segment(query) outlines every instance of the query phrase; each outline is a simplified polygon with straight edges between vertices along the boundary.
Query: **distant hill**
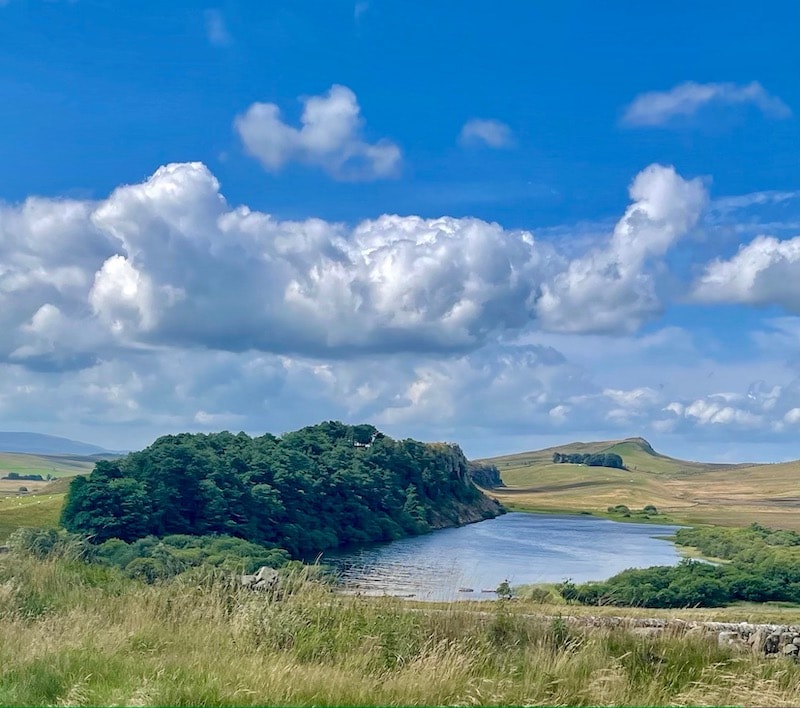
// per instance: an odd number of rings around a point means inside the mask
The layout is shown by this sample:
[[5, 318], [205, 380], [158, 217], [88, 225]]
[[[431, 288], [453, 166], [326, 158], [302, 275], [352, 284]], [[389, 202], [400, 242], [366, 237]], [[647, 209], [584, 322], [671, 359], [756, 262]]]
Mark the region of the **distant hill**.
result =
[[0, 432], [0, 452], [11, 452], [31, 454], [58, 455], [105, 455], [111, 452], [98, 446], [55, 436], [29, 432]]
[[[617, 440], [574, 443], [480, 460], [475, 462], [496, 466], [505, 485], [491, 492], [502, 502], [510, 507], [573, 512], [605, 512], [607, 508], [620, 504], [639, 509], [652, 504], [676, 521], [684, 523], [710, 523], [741, 526], [756, 522], [773, 527], [800, 530], [800, 498], [797, 481], [800, 477], [800, 461], [770, 464], [739, 463], [733, 464], [704, 463], [673, 458], [657, 452], [644, 437]], [[588, 454], [615, 453], [621, 456], [626, 469], [622, 470], [565, 463], [552, 463], [555, 452]]]
[[620, 440], [570, 443], [538, 450], [511, 454], [477, 461], [496, 465], [502, 472], [505, 467], [520, 468], [552, 463], [553, 453], [569, 454], [573, 453], [586, 454], [615, 453], [621, 456], [626, 467], [656, 473], [692, 473], [735, 468], [752, 467], [754, 463], [707, 463], [690, 461], [674, 458], [658, 453], [647, 440], [641, 437], [633, 437]]

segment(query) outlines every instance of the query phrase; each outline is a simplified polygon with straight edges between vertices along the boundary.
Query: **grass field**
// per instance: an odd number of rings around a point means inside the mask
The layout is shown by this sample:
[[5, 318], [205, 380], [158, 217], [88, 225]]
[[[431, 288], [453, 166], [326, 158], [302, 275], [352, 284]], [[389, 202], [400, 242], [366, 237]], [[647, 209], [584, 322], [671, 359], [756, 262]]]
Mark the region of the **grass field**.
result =
[[[96, 459], [84, 456], [56, 455], [40, 455], [0, 452], [0, 477], [6, 476], [10, 472], [15, 472], [21, 475], [36, 474], [55, 477], [53, 481], [6, 480], [0, 479], [0, 545], [4, 542], [12, 531], [22, 526], [57, 527], [66, 492], [71, 478], [79, 474], [88, 474], [93, 469]], [[27, 488], [28, 493], [22, 494], [18, 493], [21, 487]]]
[[24, 496], [0, 496], [0, 543], [4, 542], [11, 533], [18, 528], [23, 526], [53, 528], [57, 527], [65, 494], [32, 494]]
[[53, 477], [73, 476], [77, 474], [88, 474], [93, 468], [97, 459], [86, 456], [60, 455], [41, 455], [17, 453], [0, 452], [0, 477], [6, 476], [10, 472], [15, 472], [21, 475], [32, 474], [39, 474], [45, 477], [49, 474]]
[[340, 596], [319, 585], [303, 584], [294, 595], [279, 601], [201, 576], [150, 586], [125, 578], [111, 569], [60, 560], [39, 561], [6, 553], [0, 559], [0, 702], [4, 705], [613, 705], [800, 705], [800, 666], [789, 660], [771, 660], [719, 647], [715, 637], [673, 635], [651, 638], [634, 635], [621, 628], [577, 628], [560, 619], [527, 616], [523, 605], [496, 603], [477, 612], [461, 604], [419, 609], [396, 599]]
[[[684, 461], [658, 454], [641, 438], [628, 440], [573, 444], [538, 451], [498, 457], [485, 460], [496, 465], [507, 488], [492, 490], [492, 495], [512, 508], [551, 511], [586, 511], [603, 514], [609, 506], [622, 504], [639, 509], [651, 503], [672, 519], [683, 523], [743, 526], [756, 522], [772, 527], [800, 530], [800, 462], [763, 465], [744, 464], [724, 465]], [[615, 452], [621, 456], [628, 470], [552, 463], [553, 452]]]

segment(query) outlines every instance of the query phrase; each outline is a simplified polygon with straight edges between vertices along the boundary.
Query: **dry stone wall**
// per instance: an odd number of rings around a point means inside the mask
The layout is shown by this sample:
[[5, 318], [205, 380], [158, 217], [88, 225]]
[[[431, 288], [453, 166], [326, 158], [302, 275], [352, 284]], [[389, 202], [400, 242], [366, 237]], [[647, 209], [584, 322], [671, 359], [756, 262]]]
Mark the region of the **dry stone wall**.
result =
[[800, 661], [800, 625], [759, 624], [743, 622], [737, 623], [702, 621], [687, 621], [676, 619], [650, 619], [615, 617], [577, 617], [562, 617], [565, 622], [575, 626], [618, 627], [629, 629], [632, 633], [646, 637], [656, 637], [666, 634], [674, 636], [690, 636], [694, 635], [715, 636], [719, 645], [770, 657], [790, 657]]

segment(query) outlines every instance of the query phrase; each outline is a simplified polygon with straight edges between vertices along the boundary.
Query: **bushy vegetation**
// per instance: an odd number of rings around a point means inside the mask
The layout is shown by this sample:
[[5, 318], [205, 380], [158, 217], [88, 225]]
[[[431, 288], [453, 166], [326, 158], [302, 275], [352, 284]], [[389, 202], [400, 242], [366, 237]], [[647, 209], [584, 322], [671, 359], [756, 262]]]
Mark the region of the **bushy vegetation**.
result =
[[712, 639], [685, 636], [637, 637], [622, 629], [577, 628], [562, 618], [542, 619], [520, 613], [514, 603], [498, 602], [478, 613], [461, 604], [420, 610], [396, 599], [340, 596], [316, 582], [304, 582], [294, 593], [277, 602], [260, 593], [231, 588], [221, 573], [178, 577], [152, 586], [127, 576], [115, 568], [51, 557], [43, 560], [9, 552], [0, 561], [0, 705], [577, 705], [800, 705], [800, 665], [737, 655]]
[[116, 539], [110, 539], [98, 545], [89, 543], [85, 537], [59, 529], [21, 527], [11, 534], [7, 542], [10, 549], [19, 555], [42, 559], [68, 559], [117, 568], [131, 578], [138, 578], [150, 583], [167, 579], [193, 568], [220, 568], [236, 573], [251, 573], [262, 566], [277, 568], [289, 565], [290, 559], [286, 551], [279, 549], [269, 549], [241, 539], [227, 536], [208, 536], [172, 535], [161, 539], [151, 536], [129, 543]]
[[754, 524], [745, 529], [727, 528], [708, 528], [680, 529], [676, 534], [676, 543], [697, 548], [701, 553], [727, 561], [719, 564], [685, 560], [677, 565], [627, 570], [605, 581], [576, 585], [568, 581], [557, 586], [565, 599], [586, 604], [602, 604], [651, 607], [705, 607], [722, 606], [739, 601], [760, 602], [776, 601], [800, 603], [800, 535], [793, 531], [773, 530]]
[[658, 516], [661, 514], [654, 505], [650, 504], [646, 505], [640, 510], [634, 510], [623, 504], [618, 504], [607, 508], [607, 512], [610, 514], [617, 515], [627, 518], [634, 518], [649, 519], [654, 516]]
[[580, 464], [591, 466], [596, 466], [620, 469], [625, 469], [623, 459], [619, 454], [613, 453], [591, 453], [587, 454], [575, 453], [559, 453], [557, 452], [553, 454], [552, 461], [557, 464], [561, 463]]
[[243, 573], [252, 573], [263, 565], [276, 568], [286, 565], [290, 559], [287, 552], [281, 549], [269, 549], [238, 538], [227, 536], [205, 536], [171, 535], [160, 539], [151, 535], [128, 544], [118, 539], [111, 539], [97, 546], [93, 559], [98, 562], [117, 567], [129, 576], [153, 582], [174, 576], [190, 568], [201, 567], [218, 567]]
[[164, 537], [178, 534], [235, 536], [271, 548], [281, 548], [298, 558], [348, 544], [391, 540], [459, 522], [465, 511], [474, 514], [472, 520], [494, 516], [500, 511], [469, 480], [466, 460], [458, 446], [393, 440], [368, 425], [350, 426], [330, 421], [278, 437], [268, 434], [254, 439], [243, 433], [189, 434], [162, 437], [146, 449], [113, 461], [99, 461], [88, 478], [77, 477], [71, 484], [60, 522], [68, 530], [90, 536], [98, 544], [114, 538], [129, 543], [148, 536]]

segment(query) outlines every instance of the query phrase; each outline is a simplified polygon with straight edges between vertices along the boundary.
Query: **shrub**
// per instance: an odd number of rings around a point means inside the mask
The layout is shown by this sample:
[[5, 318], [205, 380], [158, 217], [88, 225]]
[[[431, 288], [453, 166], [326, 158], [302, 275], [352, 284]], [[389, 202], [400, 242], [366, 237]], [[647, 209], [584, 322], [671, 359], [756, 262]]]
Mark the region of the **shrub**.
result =
[[93, 552], [93, 548], [84, 537], [61, 530], [25, 527], [21, 527], [10, 535], [7, 542], [9, 549], [21, 555], [27, 555], [42, 559], [50, 557], [57, 557], [76, 560], [85, 560], [91, 558]]

